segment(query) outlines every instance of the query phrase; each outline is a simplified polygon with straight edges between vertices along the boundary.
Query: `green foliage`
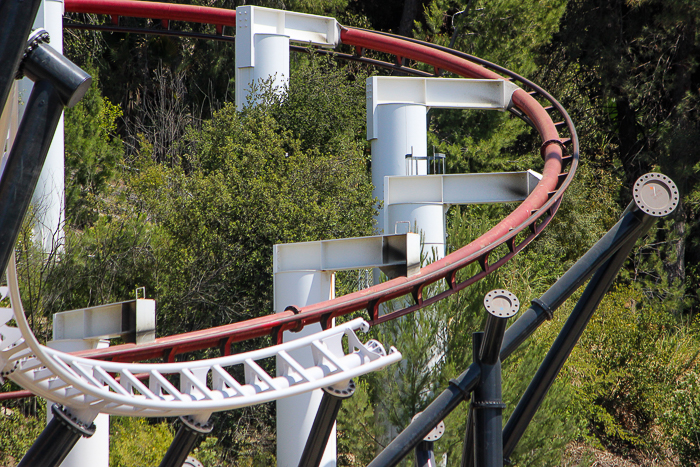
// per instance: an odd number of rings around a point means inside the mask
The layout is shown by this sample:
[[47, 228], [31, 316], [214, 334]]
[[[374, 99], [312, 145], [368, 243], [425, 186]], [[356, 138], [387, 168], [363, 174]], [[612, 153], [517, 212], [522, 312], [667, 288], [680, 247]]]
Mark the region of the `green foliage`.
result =
[[165, 422], [154, 424], [149, 423], [146, 419], [134, 417], [110, 417], [110, 465], [114, 467], [158, 467], [173, 439], [173, 434], [169, 424]]
[[345, 10], [349, 4], [348, 0], [291, 0], [288, 5], [288, 9], [294, 11], [319, 15], [335, 16]]
[[95, 222], [101, 212], [105, 211], [105, 198], [116, 174], [116, 165], [123, 155], [122, 142], [115, 134], [118, 119], [122, 116], [121, 109], [101, 95], [96, 69], [89, 67], [89, 71], [93, 77], [93, 84], [81, 101], [72, 108], [66, 111], [65, 125], [66, 203], [66, 212], [70, 213], [69, 223], [78, 228], [82, 228]]
[[201, 462], [204, 467], [218, 467], [224, 465], [221, 461], [222, 454], [220, 446], [218, 444], [218, 438], [209, 436], [196, 447], [190, 455]]
[[0, 414], [0, 463], [5, 466], [11, 467], [17, 465], [39, 435], [43, 429], [45, 425], [41, 417], [27, 416], [23, 415], [19, 410], [2, 407]]
[[700, 430], [700, 376], [696, 368], [681, 376], [670, 394], [670, 399], [663, 409], [665, 435], [670, 437], [670, 443], [683, 465], [689, 466], [696, 465], [700, 456], [700, 440], [699, 436]]
[[357, 380], [356, 389], [352, 397], [344, 401], [339, 413], [337, 421], [337, 434], [338, 466], [355, 467], [366, 466], [376, 455], [379, 450], [384, 447], [382, 440], [386, 426], [378, 421], [376, 408], [371, 399], [371, 394], [375, 392], [371, 386], [373, 382], [371, 378]]
[[[518, 466], [561, 466], [565, 450], [570, 443], [578, 438], [583, 430], [584, 424], [580, 415], [569, 410], [575, 393], [568, 380], [559, 376], [550, 389], [511, 457], [512, 462]], [[504, 366], [503, 379], [503, 388], [504, 398], [507, 408], [504, 412], [504, 424], [535, 374], [550, 347], [551, 342], [539, 335], [510, 358]]]
[[[158, 286], [159, 301], [166, 314], [159, 324], [165, 332], [177, 329], [197, 329], [256, 316], [271, 311], [272, 247], [278, 243], [371, 234], [373, 203], [362, 149], [348, 132], [330, 137], [331, 127], [325, 121], [337, 104], [346, 104], [357, 88], [351, 82], [347, 85], [351, 91], [344, 91], [342, 78], [329, 79], [336, 92], [315, 92], [319, 70], [303, 73], [298, 88], [287, 101], [279, 102], [273, 93], [268, 94], [270, 103], [238, 113], [229, 103], [199, 130], [193, 130], [187, 135], [193, 152], [186, 156], [187, 171], [180, 168], [165, 169], [159, 164], [143, 163], [130, 183], [134, 188], [134, 203], [161, 228], [167, 240], [163, 254], [169, 269]], [[334, 124], [356, 128], [358, 111], [354, 110]], [[302, 102], [314, 102], [306, 118], [290, 119], [288, 115], [300, 115]], [[310, 142], [325, 142], [313, 149]]]
[[607, 448], [624, 454], [633, 449], [663, 457], [669, 444], [658, 432], [671, 433], [670, 442], [680, 447], [687, 463], [695, 451], [692, 446], [697, 442], [687, 435], [695, 423], [691, 416], [679, 415], [677, 402], [684, 400], [683, 410], [690, 415], [698, 410], [696, 399], [686, 397], [686, 392], [695, 377], [700, 346], [692, 333], [669, 312], [656, 304], [647, 303], [632, 289], [618, 288], [604, 299], [566, 367], [563, 376], [573, 384], [576, 394], [571, 410], [585, 418], [593, 436]]
[[[692, 311], [697, 303], [695, 270], [685, 265], [697, 263], [699, 252], [697, 248], [698, 210], [693, 201], [700, 179], [696, 170], [700, 138], [698, 62], [696, 58], [700, 42], [697, 27], [700, 11], [694, 1], [622, 1], [604, 2], [588, 0], [569, 3], [560, 28], [551, 45], [541, 54], [542, 80], [547, 88], [565, 97], [565, 104], [576, 112], [581, 134], [587, 134], [582, 147], [601, 168], [625, 180], [625, 186], [630, 187], [639, 176], [651, 170], [660, 171], [672, 177], [679, 187], [681, 204], [672, 216], [673, 225], [659, 230], [650, 243], [656, 245], [651, 264], [643, 261], [636, 264], [646, 276], [644, 286], [653, 295], [671, 296], [681, 310]], [[628, 198], [628, 192], [623, 192], [623, 199]]]
[[[680, 311], [697, 311], [700, 189], [698, 85], [698, 6], [693, 1], [634, 0], [518, 3], [511, 0], [349, 2], [345, 0], [262, 0], [259, 5], [336, 16], [349, 24], [395, 30], [412, 18], [415, 36], [475, 54], [539, 81], [566, 105], [581, 135], [583, 164], [555, 219], [541, 237], [496, 274], [422, 312], [372, 331], [382, 342], [399, 347], [406, 359], [400, 365], [360, 380], [355, 397], [344, 403], [338, 420], [340, 465], [366, 465], [400, 428], [471, 362], [471, 333], [484, 327], [481, 301], [487, 290], [504, 286], [517, 294], [523, 304], [540, 295], [616, 221], [629, 198], [626, 189], [642, 171], [656, 169], [673, 177], [682, 191], [683, 201], [674, 219], [659, 222], [618, 278], [619, 287], [603, 303], [512, 457], [516, 465], [560, 465], [564, 449], [571, 441], [605, 448], [632, 459], [647, 456], [692, 466], [699, 461], [698, 420], [697, 322], [691, 325]], [[82, 105], [67, 114], [68, 231], [62, 260], [33, 256], [31, 235], [22, 238], [20, 264], [28, 280], [24, 286], [36, 328], [46, 333], [49, 312], [130, 298], [135, 287], [144, 284], [159, 303], [159, 331], [168, 335], [257, 316], [271, 311], [271, 247], [276, 243], [371, 234], [373, 201], [366, 171], [368, 152], [364, 136], [364, 74], [356, 64], [342, 68], [316, 56], [296, 55], [292, 62], [292, 82], [284, 98], [268, 92], [262, 105], [239, 114], [230, 106], [234, 48], [222, 42], [133, 35], [71, 32], [65, 50], [99, 69], [101, 93], [92, 89]], [[538, 134], [506, 113], [430, 110], [428, 143], [447, 155], [448, 173], [541, 169]], [[273, 409], [268, 405], [215, 417], [220, 430], [197, 449], [205, 465], [274, 465]], [[512, 410], [573, 305], [567, 304], [504, 364], [504, 399]], [[514, 208], [510, 205], [452, 209], [447, 216], [451, 250], [468, 243]], [[448, 431], [436, 447], [451, 465], [459, 465], [467, 405], [463, 404], [446, 421]], [[114, 126], [126, 143], [124, 183], [114, 182], [121, 151]], [[151, 19], [122, 19], [124, 26], [154, 25]], [[194, 32], [213, 32], [210, 25], [176, 25]], [[120, 452], [130, 452], [123, 430]], [[236, 2], [220, 0], [213, 4], [233, 8]], [[463, 279], [478, 271], [472, 268], [459, 275]]]
[[554, 33], [558, 31], [560, 19], [568, 2], [563, 0], [529, 3], [506, 0], [471, 0], [467, 2], [459, 2], [452, 0], [431, 0], [424, 10], [425, 25], [416, 24], [417, 35], [428, 39], [432, 42], [447, 46], [452, 39], [452, 47], [495, 63], [525, 76], [531, 75], [536, 69], [539, 49], [550, 42]]

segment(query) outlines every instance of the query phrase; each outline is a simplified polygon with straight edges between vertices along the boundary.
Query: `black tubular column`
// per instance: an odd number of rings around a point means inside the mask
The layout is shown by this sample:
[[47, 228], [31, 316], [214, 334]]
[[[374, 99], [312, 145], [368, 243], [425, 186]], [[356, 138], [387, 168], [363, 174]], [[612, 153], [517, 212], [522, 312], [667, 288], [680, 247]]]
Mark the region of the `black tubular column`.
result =
[[493, 290], [485, 295], [484, 306], [488, 314], [484, 333], [473, 333], [472, 350], [474, 362], [480, 366], [482, 377], [474, 392], [469, 408], [462, 454], [461, 467], [473, 467], [478, 457], [477, 466], [485, 465], [502, 465], [502, 454], [498, 463], [499, 456], [502, 451], [501, 441], [491, 432], [499, 425], [498, 431], [500, 432], [503, 404], [501, 398], [501, 388], [500, 351], [508, 319], [516, 314], [519, 308], [519, 301], [515, 295], [506, 290]]
[[211, 433], [213, 426], [207, 423], [196, 422], [193, 418], [187, 417], [180, 417], [181, 425], [159, 466], [160, 467], [181, 467], [196, 444], [199, 435]]
[[635, 244], [636, 240], [648, 231], [658, 217], [667, 215], [674, 210], [678, 203], [678, 190], [672, 180], [661, 174], [647, 174], [638, 179], [633, 190], [636, 204], [638, 208], [631, 213], [639, 218], [641, 226], [633, 237], [628, 239], [610, 259], [595, 273], [575, 307], [508, 421], [503, 431], [504, 456], [508, 457], [513, 451], [584, 330], [593, 314], [618, 273]]
[[54, 467], [60, 465], [81, 437], [91, 437], [95, 431], [95, 424], [87, 426], [69, 415], [64, 409], [54, 404], [51, 408], [53, 417], [18, 465], [18, 467]]
[[26, 56], [19, 68], [31, 79], [36, 81], [28, 100], [22, 120], [0, 181], [0, 266], [0, 270], [5, 270], [24, 217], [28, 208], [55, 131], [64, 107], [73, 105], [83, 97], [91, 82], [91, 77], [43, 42], [48, 38], [44, 30], [38, 30], [33, 33], [27, 46]]
[[471, 402], [469, 405], [467, 421], [463, 446], [461, 462], [461, 467], [474, 467], [474, 414]]
[[304, 449], [299, 463], [299, 467], [315, 467], [320, 466], [323, 456], [325, 450], [343, 400], [353, 396], [355, 389], [355, 384], [351, 379], [348, 382], [329, 387], [323, 389], [324, 392]]
[[[617, 224], [598, 242], [553, 286], [541, 298], [542, 306], [535, 304], [529, 309], [506, 331], [501, 349], [501, 360], [505, 360], [548, 317], [567, 298], [606, 260], [610, 258], [620, 247], [632, 239], [632, 242], [648, 229], [646, 216], [632, 212], [634, 208], [630, 206]], [[470, 394], [481, 378], [481, 370], [478, 364], [473, 364], [457, 378], [450, 381], [449, 385], [429, 406], [414, 423], [410, 425], [395, 438], [367, 467], [395, 466], [408, 454], [439, 421], [443, 419], [463, 401], [469, 399]], [[658, 190], [652, 190], [653, 184], [645, 185], [646, 190], [639, 191], [639, 187], [635, 187], [635, 193], [650, 193], [652, 198], [658, 191], [660, 199], [668, 196], [677, 202], [678, 193], [674, 186], [665, 190], [661, 185]], [[664, 207], [664, 201], [652, 200], [652, 204]], [[552, 300], [548, 306], [543, 300], [550, 296]]]
[[430, 441], [426, 441], [424, 440], [417, 445], [415, 449], [416, 465], [418, 467], [434, 467], [436, 466], [434, 454], [434, 443]]
[[482, 378], [474, 390], [471, 403], [471, 408], [474, 424], [473, 435], [474, 457], [474, 466], [479, 467], [503, 467], [502, 424], [502, 412], [505, 407], [502, 400], [501, 370], [500, 351], [506, 326], [508, 319], [516, 314], [519, 308], [519, 302], [516, 296], [507, 290], [495, 290], [488, 293], [484, 300], [484, 306], [489, 314], [487, 320], [484, 333], [473, 333], [473, 349], [475, 361], [480, 365]]
[[4, 107], [21, 60], [25, 51], [27, 38], [42, 0], [1, 0], [0, 5], [0, 64], [3, 64], [0, 68], [0, 113]]

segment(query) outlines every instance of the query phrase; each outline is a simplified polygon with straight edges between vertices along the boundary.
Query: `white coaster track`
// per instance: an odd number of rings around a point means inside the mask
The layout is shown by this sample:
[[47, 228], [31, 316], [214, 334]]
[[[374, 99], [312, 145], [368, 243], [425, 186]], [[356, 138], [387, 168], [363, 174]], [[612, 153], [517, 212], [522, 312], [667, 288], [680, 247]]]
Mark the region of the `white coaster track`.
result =
[[[357, 329], [367, 332], [369, 325], [359, 318], [316, 334], [287, 343], [240, 354], [198, 361], [171, 363], [124, 363], [93, 360], [54, 350], [39, 344], [28, 325], [20, 299], [14, 257], [7, 270], [8, 285], [0, 289], [3, 300], [9, 295], [12, 308], [0, 308], [0, 376], [10, 379], [39, 396], [63, 405], [84, 422], [91, 421], [99, 412], [120, 415], [150, 417], [193, 416], [204, 422], [212, 413], [266, 402], [345, 382], [353, 378], [382, 368], [401, 359], [401, 354], [393, 347], [386, 353], [383, 346], [373, 339], [363, 345], [354, 333]], [[314, 366], [305, 368], [290, 356], [290, 351], [309, 347], [314, 357]], [[329, 349], [327, 342], [346, 335], [349, 354], [337, 355]], [[273, 377], [255, 362], [277, 356], [280, 376]], [[237, 367], [244, 369], [245, 381], [238, 381], [230, 372]], [[18, 327], [9, 325], [13, 318]]]

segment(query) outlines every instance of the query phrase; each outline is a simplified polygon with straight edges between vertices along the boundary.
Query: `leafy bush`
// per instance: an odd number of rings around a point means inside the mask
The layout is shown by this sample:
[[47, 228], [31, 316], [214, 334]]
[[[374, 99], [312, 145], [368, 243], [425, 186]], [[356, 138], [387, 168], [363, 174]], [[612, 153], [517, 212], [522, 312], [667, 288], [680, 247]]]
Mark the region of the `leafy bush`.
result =
[[18, 410], [10, 410], [3, 407], [0, 413], [0, 463], [5, 466], [12, 467], [17, 464], [29, 449], [33, 443], [40, 434], [45, 426], [45, 422], [40, 417], [26, 416], [22, 415]]
[[172, 429], [168, 423], [164, 422], [154, 424], [143, 418], [131, 417], [110, 417], [110, 467], [157, 467], [162, 460], [173, 439]]

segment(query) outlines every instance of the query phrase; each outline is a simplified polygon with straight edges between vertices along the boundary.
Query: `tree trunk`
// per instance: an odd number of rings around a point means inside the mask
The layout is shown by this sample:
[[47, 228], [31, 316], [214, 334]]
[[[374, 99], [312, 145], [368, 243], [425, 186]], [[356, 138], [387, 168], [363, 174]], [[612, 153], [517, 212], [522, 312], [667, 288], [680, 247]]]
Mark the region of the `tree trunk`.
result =
[[620, 157], [621, 162], [626, 175], [628, 185], [632, 186], [637, 178], [648, 171], [645, 163], [643, 167], [641, 159], [637, 157], [644, 145], [644, 141], [638, 138], [636, 111], [631, 106], [628, 97], [623, 95], [616, 99], [616, 106], [618, 117], [618, 133]]
[[673, 285], [677, 282], [682, 287], [685, 280], [685, 258], [687, 230], [687, 222], [688, 214], [686, 209], [682, 202], [680, 202], [672, 218], [674, 222], [672, 232], [669, 236], [669, 240], [668, 254], [663, 260], [663, 264], [668, 276], [669, 285]]
[[413, 24], [418, 14], [420, 4], [421, 4], [420, 0], [405, 0], [402, 15], [400, 22], [398, 34], [408, 37], [412, 37]]

